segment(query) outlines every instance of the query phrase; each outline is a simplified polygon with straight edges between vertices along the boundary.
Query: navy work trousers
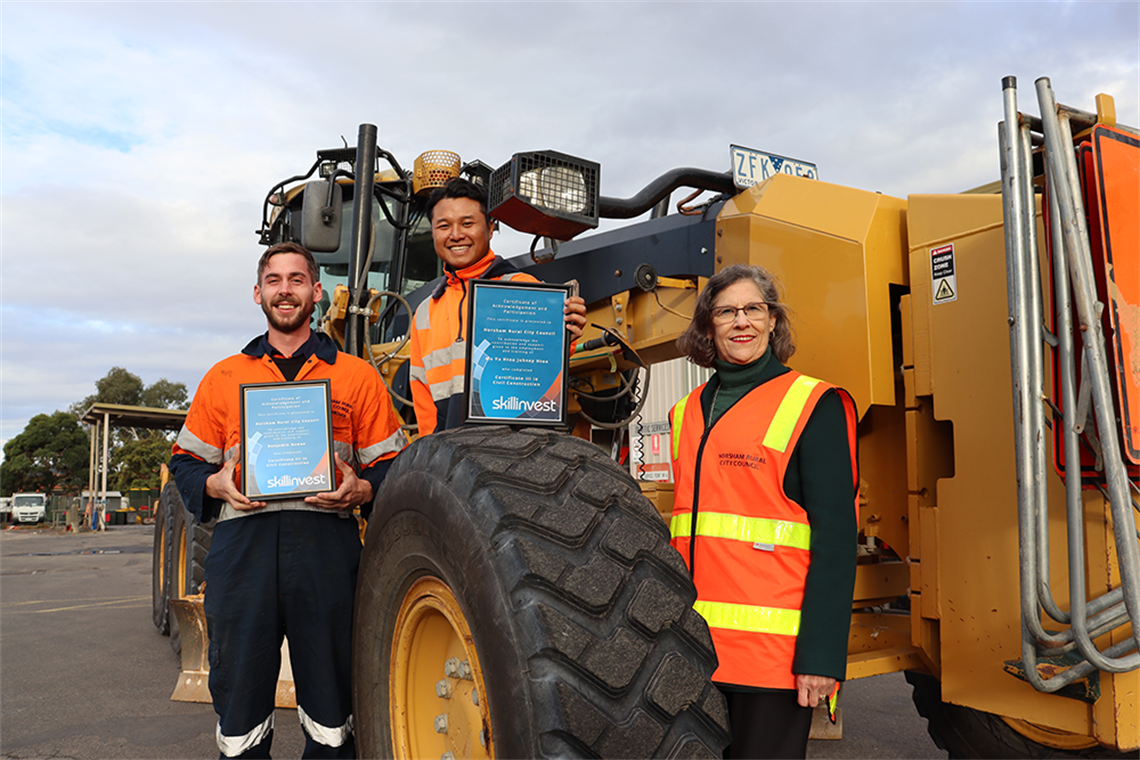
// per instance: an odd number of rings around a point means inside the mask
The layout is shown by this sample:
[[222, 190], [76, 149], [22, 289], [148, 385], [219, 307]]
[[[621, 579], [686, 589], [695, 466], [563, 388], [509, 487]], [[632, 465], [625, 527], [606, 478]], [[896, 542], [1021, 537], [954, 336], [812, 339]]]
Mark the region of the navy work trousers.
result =
[[278, 511], [227, 520], [216, 525], [206, 563], [205, 611], [209, 636], [210, 690], [218, 717], [217, 740], [222, 757], [269, 757], [282, 639], [287, 635], [299, 714], [306, 738], [304, 758], [351, 758], [355, 756], [351, 696], [351, 641], [354, 592], [361, 551], [357, 520], [332, 512]]
[[731, 734], [731, 741], [723, 756], [728, 759], [772, 760], [792, 758], [805, 758], [814, 709], [799, 706], [796, 691], [772, 689], [752, 692], [735, 691], [721, 688], [727, 702]]

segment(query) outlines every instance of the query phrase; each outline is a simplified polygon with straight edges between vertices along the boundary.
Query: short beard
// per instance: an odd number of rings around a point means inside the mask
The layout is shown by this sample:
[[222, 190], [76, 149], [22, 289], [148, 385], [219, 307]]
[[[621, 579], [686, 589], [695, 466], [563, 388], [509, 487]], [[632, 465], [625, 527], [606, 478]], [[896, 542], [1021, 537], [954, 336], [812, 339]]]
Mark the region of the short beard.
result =
[[[315, 309], [315, 304], [309, 303], [299, 303], [290, 321], [285, 321], [273, 308], [271, 304], [263, 301], [261, 305], [269, 323], [273, 328], [282, 333], [290, 334], [302, 329], [310, 324], [312, 315]], [[293, 319], [298, 320], [293, 323]]]

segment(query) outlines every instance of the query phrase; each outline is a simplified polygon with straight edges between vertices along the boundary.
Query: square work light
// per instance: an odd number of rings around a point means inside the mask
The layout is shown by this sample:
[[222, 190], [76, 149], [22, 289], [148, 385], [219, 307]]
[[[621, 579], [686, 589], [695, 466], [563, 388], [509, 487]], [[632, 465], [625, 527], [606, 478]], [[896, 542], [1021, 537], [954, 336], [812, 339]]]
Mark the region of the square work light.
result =
[[565, 241], [586, 230], [597, 227], [600, 172], [600, 164], [552, 151], [516, 153], [510, 161], [493, 172], [488, 191], [488, 208], [490, 216], [519, 231]]

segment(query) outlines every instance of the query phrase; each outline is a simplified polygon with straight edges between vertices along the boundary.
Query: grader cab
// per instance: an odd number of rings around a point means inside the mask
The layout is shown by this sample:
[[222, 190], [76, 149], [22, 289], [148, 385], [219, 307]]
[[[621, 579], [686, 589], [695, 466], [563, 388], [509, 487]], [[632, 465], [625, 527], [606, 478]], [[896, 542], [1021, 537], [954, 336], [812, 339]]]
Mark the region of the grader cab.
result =
[[[669, 433], [665, 411], [700, 379], [678, 359], [674, 345], [708, 276], [733, 263], [760, 264], [776, 274], [792, 309], [799, 347], [791, 366], [850, 390], [859, 412], [860, 541], [847, 679], [905, 670], [934, 739], [954, 757], [1133, 752], [1140, 747], [1137, 621], [1140, 617], [1140, 550], [1136, 525], [1140, 456], [1140, 239], [1137, 220], [1140, 143], [1136, 130], [1117, 124], [1111, 98], [1100, 96], [1092, 114], [1056, 104], [1047, 79], [1037, 81], [1041, 117], [1018, 112], [1015, 81], [1007, 77], [999, 143], [1001, 184], [964, 194], [897, 197], [822, 182], [808, 165], [734, 148], [735, 172], [674, 169], [628, 200], [600, 196], [598, 165], [549, 151], [516, 155], [498, 170], [439, 151], [423, 155], [409, 172], [376, 145], [376, 128], [362, 125], [357, 148], [320, 151], [310, 171], [275, 186], [267, 197], [260, 241], [298, 240], [315, 252], [331, 299], [320, 314], [320, 327], [378, 368], [409, 425], [414, 425], [406, 380], [408, 318], [440, 272], [423, 211], [427, 191], [459, 173], [488, 185], [491, 216], [536, 238], [517, 261], [547, 283], [575, 280], [588, 305], [588, 328], [570, 362], [570, 431], [473, 425], [419, 439], [396, 460], [369, 519], [358, 589], [354, 654], [357, 736], [361, 751], [377, 756], [718, 756], [728, 736], [723, 704], [709, 679], [715, 663], [706, 624], [690, 607], [695, 593], [664, 527], [673, 502], [666, 458], [655, 454], [651, 437]], [[733, 177], [766, 161], [783, 169], [753, 185]], [[649, 213], [650, 219], [579, 238], [603, 219], [631, 219]], [[173, 598], [195, 591], [201, 579], [168, 572], [186, 583], [165, 590]], [[690, 196], [665, 213], [679, 187], [712, 193], [700, 203]]]

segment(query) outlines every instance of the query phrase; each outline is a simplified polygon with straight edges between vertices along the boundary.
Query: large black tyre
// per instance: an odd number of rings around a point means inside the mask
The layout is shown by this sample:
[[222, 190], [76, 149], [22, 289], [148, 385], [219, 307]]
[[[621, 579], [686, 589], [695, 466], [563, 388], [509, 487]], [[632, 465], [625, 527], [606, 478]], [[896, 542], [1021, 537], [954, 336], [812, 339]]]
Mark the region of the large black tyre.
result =
[[[163, 492], [164, 498], [168, 492], [172, 495], [169, 500], [170, 510], [167, 516], [171, 529], [172, 538], [171, 551], [167, 554], [166, 572], [170, 598], [182, 598], [187, 584], [186, 559], [187, 525], [192, 521], [174, 484], [170, 482]], [[170, 615], [170, 644], [176, 654], [181, 654], [181, 643], [179, 626], [176, 616]]]
[[[1058, 746], [1048, 746], [1022, 734], [999, 716], [978, 710], [941, 701], [941, 683], [929, 674], [907, 671], [906, 679], [913, 687], [912, 698], [920, 715], [927, 719], [929, 735], [938, 747], [948, 752], [950, 758], [1136, 758], [1136, 752], [1124, 753], [1095, 744], [1091, 740], [1073, 735], [1057, 734], [1053, 743]], [[1081, 747], [1086, 742], [1094, 746]]]
[[187, 511], [184, 516], [187, 525], [185, 554], [186, 560], [186, 570], [185, 574], [186, 586], [185, 593], [189, 595], [201, 593], [205, 582], [205, 562], [211, 545], [214, 523], [204, 524], [194, 519]]
[[[670, 547], [666, 525], [627, 474], [590, 443], [546, 430], [470, 426], [420, 439], [399, 455], [387, 477], [368, 525], [357, 590], [353, 659], [356, 736], [361, 757], [392, 757], [393, 730], [420, 731], [440, 705], [425, 704], [420, 715], [398, 676], [390, 693], [395, 646], [415, 645], [400, 622], [412, 589], [437, 579], [458, 602], [485, 691], [481, 737], [491, 746], [444, 746], [457, 757], [490, 753], [499, 758], [578, 757], [720, 757], [729, 737], [724, 699], [709, 679], [717, 663], [706, 623], [692, 608], [696, 593], [680, 556]], [[420, 743], [396, 754], [441, 756], [438, 745]], [[412, 674], [429, 681], [445, 676], [440, 673]]]
[[177, 500], [177, 505], [180, 509], [182, 504], [175, 486], [172, 482], [166, 485], [161, 494], [155, 516], [152, 567], [152, 617], [154, 624], [162, 635], [169, 635], [171, 618], [169, 606], [170, 588], [169, 558], [173, 551], [173, 529], [171, 500]]
[[[205, 582], [205, 562], [211, 544], [214, 523], [202, 524], [186, 509], [174, 483], [169, 483], [163, 491], [163, 497], [166, 502], [168, 491], [170, 508], [167, 518], [170, 525], [171, 543], [167, 572], [169, 595], [177, 598], [200, 593]], [[181, 650], [181, 643], [177, 620], [174, 616], [170, 616], [169, 632], [172, 649], [178, 654]]]

